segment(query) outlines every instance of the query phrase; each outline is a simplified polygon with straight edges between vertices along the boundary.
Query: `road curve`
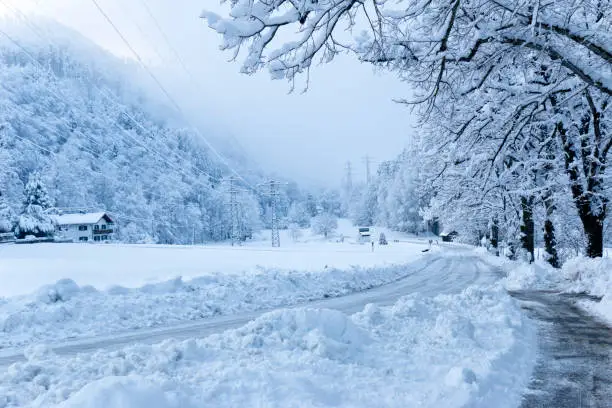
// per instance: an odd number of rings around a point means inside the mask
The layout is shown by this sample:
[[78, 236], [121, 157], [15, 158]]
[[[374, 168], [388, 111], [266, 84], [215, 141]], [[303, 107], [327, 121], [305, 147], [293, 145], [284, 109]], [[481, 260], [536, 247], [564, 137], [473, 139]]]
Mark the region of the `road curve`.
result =
[[[334, 309], [349, 314], [362, 310], [367, 303], [376, 303], [382, 305], [392, 304], [402, 296], [418, 292], [422, 294], [434, 296], [441, 293], [457, 293], [472, 284], [490, 282], [499, 278], [499, 273], [477, 256], [454, 250], [450, 253], [440, 254], [432, 253], [413, 263], [406, 266], [405, 277], [393, 283], [345, 296], [314, 301], [290, 307], [306, 307]], [[259, 311], [227, 316], [218, 316], [199, 321], [159, 328], [136, 330], [124, 333], [87, 338], [49, 345], [55, 354], [67, 356], [101, 350], [115, 349], [135, 343], [155, 343], [168, 339], [183, 339], [195, 337], [203, 337], [229, 329], [239, 327], [270, 310]], [[22, 349], [5, 349], [0, 354], [0, 366], [5, 366], [25, 359]]]

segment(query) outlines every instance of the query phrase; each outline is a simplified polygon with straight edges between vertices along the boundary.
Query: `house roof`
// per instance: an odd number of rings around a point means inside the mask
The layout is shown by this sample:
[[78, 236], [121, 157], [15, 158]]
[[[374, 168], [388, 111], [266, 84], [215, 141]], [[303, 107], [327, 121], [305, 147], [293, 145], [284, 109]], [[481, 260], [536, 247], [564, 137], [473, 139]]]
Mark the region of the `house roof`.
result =
[[98, 222], [101, 218], [106, 217], [108, 221], [112, 222], [112, 219], [104, 212], [97, 212], [95, 213], [84, 213], [66, 214], [55, 216], [56, 223], [60, 225], [85, 224], [93, 224]]

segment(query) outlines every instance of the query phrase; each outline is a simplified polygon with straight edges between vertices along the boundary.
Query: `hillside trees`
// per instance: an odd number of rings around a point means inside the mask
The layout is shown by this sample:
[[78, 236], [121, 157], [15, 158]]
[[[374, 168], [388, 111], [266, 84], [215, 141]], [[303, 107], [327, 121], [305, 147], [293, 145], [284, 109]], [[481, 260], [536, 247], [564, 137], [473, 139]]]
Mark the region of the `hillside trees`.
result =
[[[3, 27], [24, 49], [19, 47], [4, 37], [0, 37], [0, 163], [3, 167], [0, 177], [0, 190], [10, 210], [18, 214], [23, 210], [22, 194], [30, 173], [41, 173], [55, 205], [64, 209], [84, 208], [109, 211], [117, 219], [119, 239], [130, 242], [196, 243], [228, 239], [230, 228], [227, 218], [229, 197], [223, 188], [224, 177], [231, 171], [204, 143], [200, 134], [176, 118], [169, 108], [161, 106], [134, 81], [134, 68], [104, 52], [75, 33], [52, 23], [45, 31], [50, 35], [44, 43], [27, 32], [27, 27], [12, 27], [8, 22]], [[252, 189], [240, 197], [239, 225], [246, 237], [261, 227], [261, 209], [267, 205], [267, 198]], [[290, 184], [279, 201], [281, 215], [285, 216], [292, 201], [305, 200], [295, 184]], [[245, 167], [244, 176], [253, 185], [264, 177], [245, 160], [237, 165], [233, 157], [226, 156], [227, 162], [235, 168]], [[240, 182], [241, 188], [247, 188], [247, 182]]]

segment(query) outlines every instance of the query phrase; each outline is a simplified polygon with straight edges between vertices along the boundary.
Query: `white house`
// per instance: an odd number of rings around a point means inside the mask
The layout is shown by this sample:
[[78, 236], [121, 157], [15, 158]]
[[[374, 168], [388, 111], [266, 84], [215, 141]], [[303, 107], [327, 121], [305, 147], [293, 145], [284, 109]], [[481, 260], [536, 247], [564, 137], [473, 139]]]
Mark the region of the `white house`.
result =
[[66, 214], [55, 216], [57, 227], [56, 236], [76, 242], [93, 242], [107, 241], [113, 239], [114, 231], [114, 221], [106, 212], [97, 212], [95, 213], [86, 213]]

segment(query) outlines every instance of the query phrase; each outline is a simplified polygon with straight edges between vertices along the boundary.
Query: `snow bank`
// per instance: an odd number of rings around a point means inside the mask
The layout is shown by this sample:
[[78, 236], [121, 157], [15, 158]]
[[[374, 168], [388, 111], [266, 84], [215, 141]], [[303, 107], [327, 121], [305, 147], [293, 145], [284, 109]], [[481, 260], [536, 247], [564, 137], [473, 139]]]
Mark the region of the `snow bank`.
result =
[[563, 266], [562, 271], [565, 278], [569, 283], [565, 290], [566, 292], [581, 293], [588, 293], [595, 296], [605, 296], [612, 293], [612, 259], [608, 258], [596, 258], [596, 259], [581, 257], [577, 257], [567, 261]]
[[[564, 293], [585, 294], [600, 298], [601, 300], [583, 301], [579, 304], [590, 312], [603, 318], [612, 324], [612, 258], [598, 258], [574, 257], [565, 262], [561, 269], [555, 269], [543, 262], [538, 262], [530, 264], [500, 260], [496, 261], [507, 274], [504, 284], [508, 290], [532, 289], [541, 290], [551, 290]], [[493, 257], [487, 257], [487, 261], [491, 261]]]
[[601, 301], [582, 301], [581, 306], [606, 320], [612, 325], [612, 259], [608, 258], [598, 258], [594, 259], [588, 258], [578, 257], [568, 261], [563, 267], [563, 271], [566, 279], [571, 283], [563, 288], [565, 292], [576, 293], [586, 293], [597, 297], [601, 297]]
[[507, 275], [505, 282], [505, 287], [509, 290], [536, 289], [547, 290], [559, 286], [564, 279], [561, 271], [550, 267], [543, 263], [539, 262], [531, 264], [520, 262], [516, 262], [508, 261], [503, 264], [502, 268], [506, 271]]
[[25, 362], [16, 363], [0, 374], [0, 406], [111, 408], [151, 408], [243, 406], [290, 407], [378, 407], [514, 407], [519, 403], [521, 391], [528, 382], [534, 360], [534, 334], [531, 325], [499, 284], [487, 289], [471, 287], [459, 294], [430, 297], [414, 295], [400, 299], [395, 305], [384, 307], [369, 305], [361, 312], [350, 317], [334, 310], [294, 309], [271, 312], [238, 329], [200, 339], [181, 341], [171, 340], [155, 345], [139, 345], [115, 351], [61, 358], [47, 352], [29, 353]]
[[58, 404], [58, 408], [115, 408], [132, 407], [161, 408], [190, 408], [182, 402], [170, 397], [164, 393], [162, 388], [139, 376], [110, 376], [90, 383], [74, 394], [70, 399]]
[[133, 329], [156, 327], [201, 319], [217, 315], [228, 315], [245, 312], [298, 304], [313, 300], [340, 296], [392, 282], [408, 275], [414, 269], [406, 265], [364, 268], [355, 267], [345, 270], [327, 268], [318, 272], [296, 271], [259, 268], [256, 272], [240, 275], [213, 274], [187, 281], [178, 278], [133, 289], [116, 286], [104, 291], [99, 291], [90, 286], [81, 286], [69, 279], [63, 279], [52, 285], [47, 285], [38, 290], [34, 294], [0, 300], [0, 348], [25, 346], [32, 343], [48, 341], [58, 342], [70, 338], [77, 338], [116, 333]]

